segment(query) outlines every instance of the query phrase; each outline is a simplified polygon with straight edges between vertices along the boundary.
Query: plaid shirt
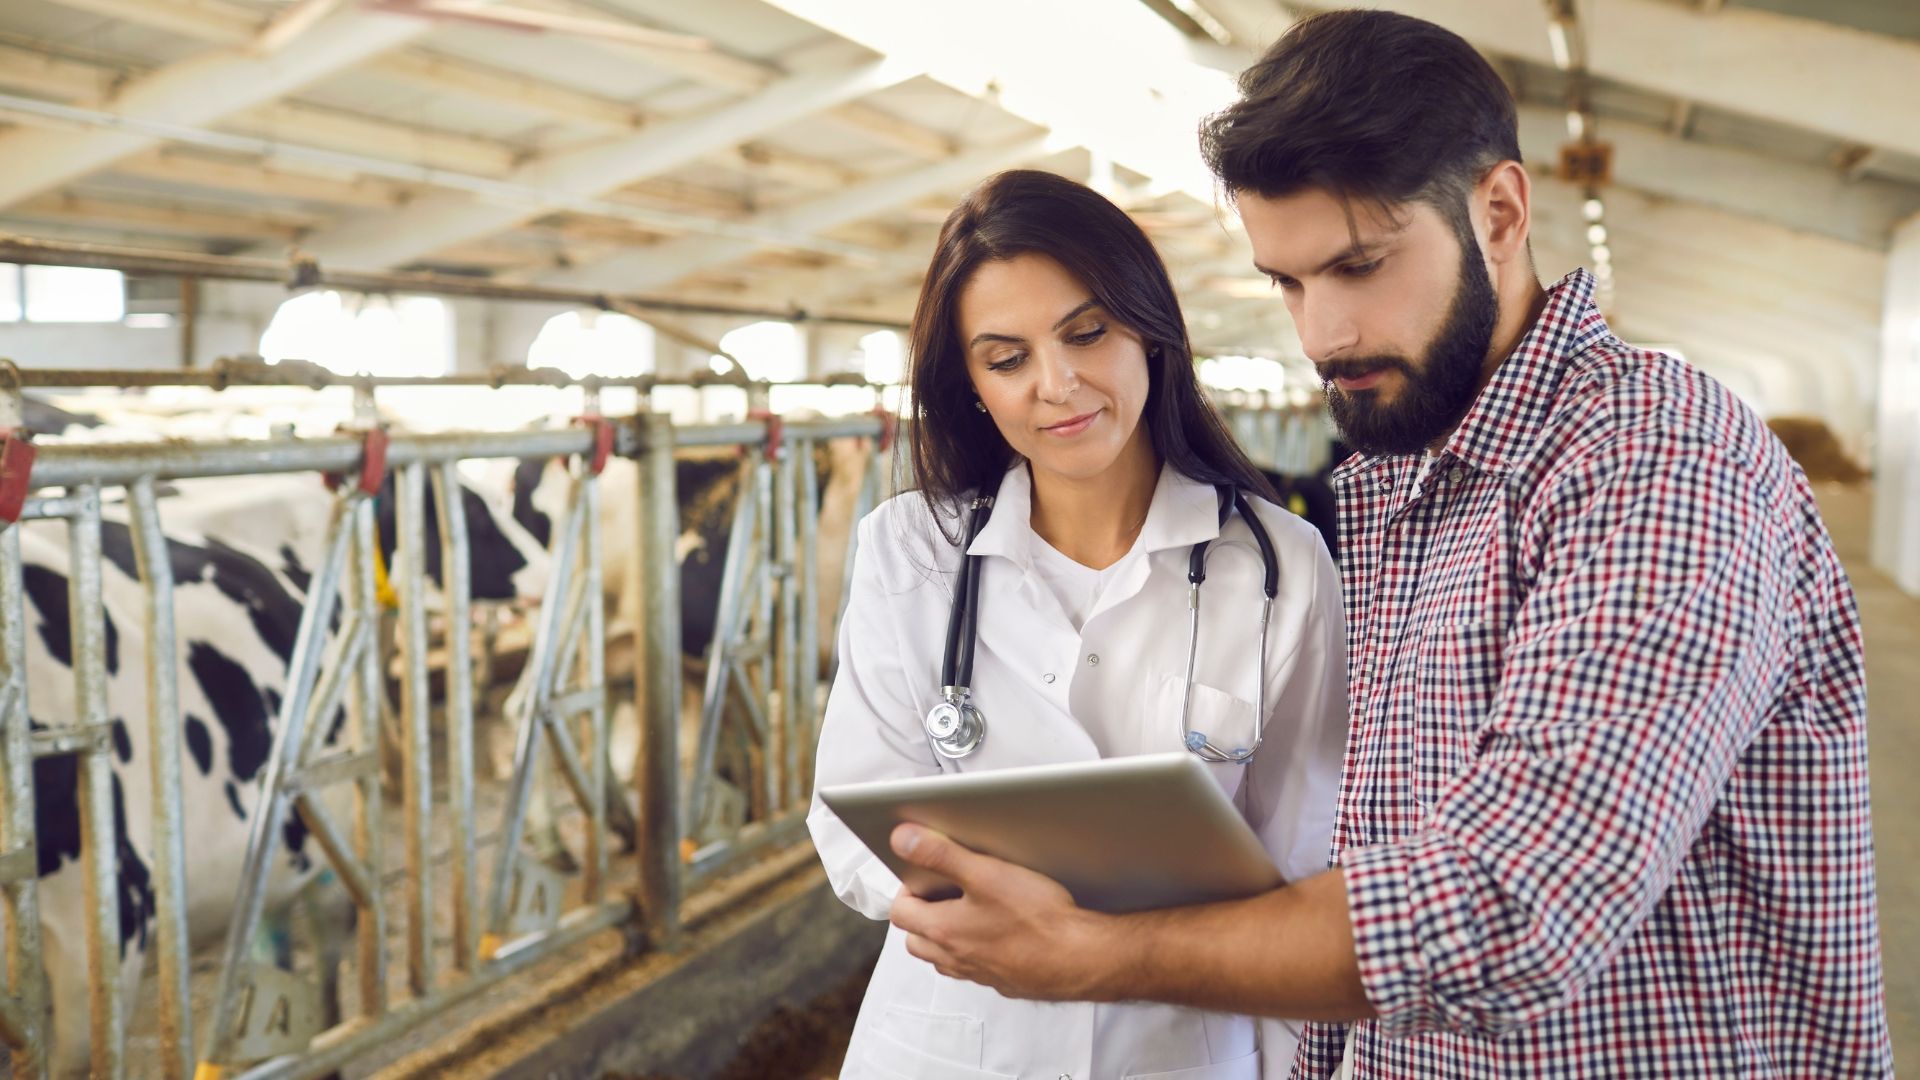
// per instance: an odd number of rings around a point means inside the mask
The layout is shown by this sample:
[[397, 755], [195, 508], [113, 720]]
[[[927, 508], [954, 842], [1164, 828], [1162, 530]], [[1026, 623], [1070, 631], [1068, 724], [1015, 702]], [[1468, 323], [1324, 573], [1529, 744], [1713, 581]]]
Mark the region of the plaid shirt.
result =
[[[1592, 278], [1578, 270], [1552, 289], [1545, 310], [1421, 479], [1422, 455], [1355, 457], [1337, 471], [1349, 641], [1351, 720], [1333, 847], [1345, 875], [1362, 983], [1380, 1018], [1354, 1029], [1354, 1077], [1853, 1077], [1890, 1075], [1869, 824], [1864, 673], [1856, 604], [1803, 476], [1759, 419], [1722, 387], [1682, 362], [1614, 339], [1591, 300]], [[1347, 1028], [1312, 1024], [1295, 1063], [1295, 1076], [1332, 1076]]]

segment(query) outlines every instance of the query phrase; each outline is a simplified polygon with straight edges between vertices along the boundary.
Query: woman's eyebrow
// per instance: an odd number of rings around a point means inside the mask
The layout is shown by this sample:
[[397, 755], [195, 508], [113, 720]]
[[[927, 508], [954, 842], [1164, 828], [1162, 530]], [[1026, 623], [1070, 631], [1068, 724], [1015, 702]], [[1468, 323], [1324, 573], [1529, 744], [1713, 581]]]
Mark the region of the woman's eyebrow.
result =
[[[991, 332], [981, 332], [970, 339], [967, 346], [971, 349], [984, 342], [999, 342], [1017, 344], [1023, 343], [1026, 339], [1018, 336]], [[1089, 298], [1075, 307], [1053, 324], [1052, 329], [1057, 330], [1090, 309], [1098, 306], [1098, 298]]]

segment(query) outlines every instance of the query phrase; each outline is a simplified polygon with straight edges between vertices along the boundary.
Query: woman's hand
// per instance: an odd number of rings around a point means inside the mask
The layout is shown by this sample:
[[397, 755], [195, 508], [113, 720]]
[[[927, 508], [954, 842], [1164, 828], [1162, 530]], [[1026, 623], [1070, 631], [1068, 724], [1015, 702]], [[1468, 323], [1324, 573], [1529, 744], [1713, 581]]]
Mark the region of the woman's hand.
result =
[[1042, 1000], [1114, 1000], [1110, 987], [1119, 983], [1126, 961], [1116, 919], [1079, 908], [1065, 888], [1035, 871], [971, 851], [939, 833], [916, 825], [901, 825], [891, 834], [893, 849], [908, 862], [938, 873], [960, 886], [962, 897], [931, 902], [902, 891], [891, 908], [890, 921], [908, 933], [907, 952], [934, 965], [941, 974], [985, 985], [1009, 997]]

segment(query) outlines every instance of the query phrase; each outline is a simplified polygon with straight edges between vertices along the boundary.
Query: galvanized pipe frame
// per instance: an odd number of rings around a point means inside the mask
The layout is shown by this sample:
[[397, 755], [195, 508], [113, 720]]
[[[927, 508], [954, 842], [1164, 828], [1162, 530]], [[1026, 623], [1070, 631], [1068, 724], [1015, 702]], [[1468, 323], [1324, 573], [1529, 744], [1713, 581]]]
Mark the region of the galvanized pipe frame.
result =
[[22, 851], [33, 861], [23, 874], [0, 877], [0, 903], [5, 913], [6, 993], [10, 1015], [6, 1033], [14, 1076], [22, 1080], [47, 1076], [46, 1049], [51, 1026], [48, 987], [43, 961], [37, 885], [37, 842], [32, 749], [28, 719], [25, 618], [23, 609], [22, 562], [19, 527], [0, 524], [0, 582], [10, 587], [0, 588], [0, 774], [0, 849], [10, 855]]
[[[91, 1069], [92, 1076], [118, 1078], [125, 1076], [125, 1004], [120, 994], [120, 931], [117, 904], [117, 850], [113, 840], [113, 776], [104, 745], [84, 750], [79, 776], [79, 800], [86, 913]], [[73, 615], [104, 610], [99, 488], [83, 483], [72, 492], [81, 502], [81, 512], [69, 520], [69, 617], [72, 661], [77, 693], [77, 710], [81, 729], [98, 729], [107, 723], [105, 621]]]
[[502, 389], [510, 387], [584, 388], [591, 390], [613, 387], [634, 389], [644, 393], [663, 388], [713, 389], [729, 387], [762, 392], [778, 386], [886, 388], [891, 384], [874, 383], [852, 372], [776, 382], [718, 373], [624, 376], [570, 375], [557, 369], [516, 367], [453, 375], [342, 375], [308, 360], [288, 359], [273, 362], [228, 356], [205, 368], [141, 369], [66, 368], [17, 368], [0, 377], [0, 388], [47, 389], [197, 387], [218, 390], [241, 387], [319, 389], [345, 387], [366, 390], [388, 387], [456, 387]]
[[[357, 439], [343, 438], [303, 441], [278, 441], [267, 447], [237, 443], [162, 447], [140, 444], [120, 446], [46, 447], [33, 479], [37, 485], [74, 487], [74, 493], [61, 497], [32, 499], [29, 509], [40, 513], [85, 516], [90, 506], [97, 538], [98, 487], [128, 477], [137, 539], [142, 545], [163, 544], [152, 494], [155, 479], [254, 472], [344, 471], [356, 464], [361, 443]], [[324, 1040], [329, 1049], [328, 1060], [345, 1060], [335, 1053], [350, 1054], [371, 1044], [393, 1016], [385, 1007], [385, 907], [380, 894], [380, 782], [375, 770], [347, 768], [353, 762], [328, 760], [341, 778], [358, 784], [358, 808], [352, 842], [358, 865], [343, 861], [350, 892], [363, 909], [359, 932], [362, 1013], [367, 1019], [358, 1023], [363, 1036], [340, 1042], [348, 1036], [341, 1028]], [[660, 763], [672, 761], [671, 747], [678, 722], [662, 723], [663, 714], [677, 714], [678, 693], [660, 693], [678, 682], [678, 619], [666, 593], [677, 592], [677, 574], [664, 559], [642, 562], [648, 577], [674, 579], [648, 592], [658, 599], [648, 626], [649, 756], [654, 765], [647, 771], [643, 802], [652, 809], [671, 807], [676, 768], [660, 769]], [[591, 435], [580, 430], [510, 434], [396, 437], [390, 458], [414, 469], [415, 480], [403, 480], [408, 506], [422, 499], [424, 465], [436, 465], [435, 479], [444, 485], [451, 479], [454, 464], [464, 456], [525, 456], [586, 451]], [[307, 682], [306, 698], [298, 711], [289, 700], [280, 731], [320, 721], [344, 696], [362, 752], [376, 745], [377, 705], [381, 678], [374, 649], [343, 649], [335, 654], [356, 672], [352, 678], [334, 677], [323, 683]], [[662, 416], [637, 418], [646, 435], [623, 438], [624, 446], [643, 462], [643, 521], [650, 522], [656, 548], [669, 548], [678, 518], [672, 488], [672, 450], [679, 433]], [[678, 843], [662, 844], [662, 815], [655, 812], [646, 862], [659, 864], [642, 874], [641, 900], [645, 903], [649, 937], [666, 944], [672, 940], [677, 920], [681, 873]], [[336, 538], [336, 550], [351, 549], [351, 556], [342, 555], [333, 580], [345, 580], [343, 611], [374, 612], [372, 503], [363, 499], [345, 517], [343, 538]], [[10, 971], [40, 971], [32, 880], [0, 882], [0, 892], [7, 900]], [[170, 1046], [166, 1071], [173, 1074], [193, 1057], [193, 1042], [178, 982], [167, 969], [175, 967], [162, 948], [162, 979], [174, 984], [172, 991], [163, 986], [162, 995], [180, 1002], [179, 1020], [167, 1034]], [[811, 454], [803, 454], [804, 468], [788, 468], [778, 490], [784, 493], [788, 526], [810, 517], [814, 502], [808, 482], [813, 480]], [[795, 561], [802, 564], [799, 574], [789, 574], [796, 590], [784, 613], [792, 626], [803, 609], [812, 609], [805, 580], [816, 537], [788, 538], [784, 550], [790, 571]], [[756, 423], [685, 431], [687, 445], [714, 445], [732, 442], [764, 446], [766, 425]], [[574, 940], [578, 929], [590, 922], [597, 928], [614, 925], [630, 905], [618, 901], [576, 910], [567, 917], [568, 935], [536, 935], [540, 941]], [[813, 438], [877, 435], [878, 421], [865, 417], [850, 421], [807, 422], [788, 426]], [[31, 807], [31, 740], [25, 740], [25, 754], [14, 753], [6, 765], [10, 777], [25, 766], [26, 798], [19, 783], [8, 783], [6, 800], [14, 810]], [[165, 560], [158, 560], [155, 572], [142, 574], [150, 598], [149, 619], [170, 622], [170, 606], [161, 601], [169, 584], [160, 573]], [[0, 572], [13, 581], [19, 581], [18, 534], [12, 529], [0, 530]], [[21, 979], [14, 978], [18, 1003], [0, 1012], [0, 1021], [22, 1016], [21, 1035], [33, 1034], [31, 992], [19, 993]], [[24, 699], [24, 685], [14, 692], [21, 661], [15, 658], [0, 681], [0, 705], [25, 714], [8, 702]], [[331, 856], [347, 845], [338, 827], [317, 813], [310, 822]], [[17, 849], [22, 824], [31, 843], [31, 818], [15, 812], [0, 821], [0, 837], [15, 842], [4, 845], [8, 852]], [[457, 526], [443, 530], [443, 565], [452, 574], [467, 561], [460, 556], [461, 536]], [[123, 1053], [112, 1038], [94, 1043], [106, 1076], [124, 1070]], [[480, 966], [489, 983], [509, 957], [527, 959], [536, 942], [505, 945], [493, 963]], [[452, 1004], [446, 990], [406, 1005], [407, 1016], [423, 1018]], [[790, 814], [781, 814], [777, 820], [753, 829], [756, 849], [770, 836], [788, 836], [794, 824]], [[24, 638], [16, 587], [0, 630], [0, 637]], [[177, 710], [177, 691], [162, 689], [153, 695], [149, 721], [164, 728], [159, 719], [170, 709]], [[805, 709], [795, 707], [788, 722], [806, 729], [791, 731], [793, 750], [811, 746], [812, 723], [804, 717]], [[295, 775], [288, 776], [279, 813], [298, 808], [307, 790]], [[99, 610], [98, 585], [79, 575], [77, 610]], [[155, 770], [161, 771], [168, 760], [178, 764], [178, 730], [172, 728], [172, 753], [166, 751], [166, 736], [156, 738]], [[603, 682], [603, 672], [592, 671], [604, 654], [603, 648], [589, 647], [582, 659], [590, 685]], [[603, 700], [600, 709], [591, 709], [589, 741], [603, 745], [605, 725]], [[300, 654], [309, 669], [319, 663], [320, 640], [309, 640]], [[18, 1067], [32, 1069], [34, 1040], [26, 1037], [27, 1045], [13, 1057]], [[605, 631], [594, 617], [597, 604], [587, 605], [588, 638], [600, 639]], [[106, 1028], [124, 1034], [124, 1023], [114, 1015], [115, 1005], [108, 1002]], [[289, 1069], [306, 1076], [310, 1062], [293, 1067], [282, 1061], [269, 1076]], [[221, 1028], [215, 1023], [204, 1060], [212, 1060]], [[103, 922], [95, 931], [102, 944], [113, 938], [111, 924]], [[786, 786], [789, 803], [800, 777], [789, 767]], [[463, 1000], [474, 975], [450, 988]], [[605, 791], [591, 776], [581, 785], [589, 794]], [[76, 540], [76, 552], [85, 558], [90, 546], [84, 535]], [[16, 741], [23, 725], [14, 724], [6, 731], [7, 742]], [[440, 502], [458, 505], [443, 485], [437, 493]], [[150, 635], [150, 648], [164, 654], [161, 635]], [[799, 635], [790, 635], [784, 651], [791, 660]], [[604, 835], [604, 807], [588, 809], [600, 811], [595, 830]], [[156, 800], [167, 800], [165, 778], [156, 787]], [[582, 528], [593, 535], [582, 542], [598, 549], [597, 530]], [[596, 769], [605, 763], [604, 751], [588, 758]], [[157, 861], [166, 862], [168, 844], [158, 843]], [[594, 513], [594, 497], [590, 494], [583, 521]], [[458, 522], [457, 510], [443, 512], [443, 521]], [[80, 652], [99, 648], [99, 642], [81, 642]], [[677, 814], [666, 813], [665, 824], [671, 831]], [[94, 871], [111, 873], [111, 859]], [[588, 552], [588, 561], [598, 564], [599, 551]], [[96, 739], [97, 754], [105, 755], [105, 743]], [[802, 502], [808, 511], [796, 513], [792, 503]], [[95, 624], [94, 620], [76, 619], [76, 627]], [[598, 583], [582, 582], [596, 586], [587, 594], [599, 598]], [[770, 608], [775, 597], [768, 592], [763, 600]], [[812, 666], [803, 662], [795, 671], [808, 671]], [[467, 680], [455, 679], [452, 685], [465, 687]], [[343, 619], [342, 626], [356, 625], [354, 619]], [[38, 1011], [44, 1016], [44, 989]], [[782, 700], [795, 696], [782, 688]], [[605, 850], [592, 863], [600, 866]], [[152, 558], [153, 549], [138, 557]], [[809, 649], [802, 658], [818, 655]], [[97, 565], [97, 541], [92, 547]], [[176, 849], [173, 865], [180, 867]], [[674, 663], [658, 662], [672, 656]], [[25, 655], [15, 648], [14, 658]]]

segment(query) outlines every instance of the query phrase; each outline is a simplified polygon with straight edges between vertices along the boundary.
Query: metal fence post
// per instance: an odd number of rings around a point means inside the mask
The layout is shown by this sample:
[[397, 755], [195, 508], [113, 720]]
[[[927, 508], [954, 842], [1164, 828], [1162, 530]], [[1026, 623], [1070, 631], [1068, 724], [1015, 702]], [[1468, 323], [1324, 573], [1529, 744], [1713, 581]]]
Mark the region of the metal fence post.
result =
[[404, 555], [406, 566], [399, 582], [401, 651], [403, 656], [402, 713], [404, 731], [402, 792], [407, 868], [409, 982], [415, 996], [429, 995], [436, 985], [432, 899], [430, 670], [427, 657], [426, 568], [425, 519], [427, 492], [424, 466], [413, 464], [402, 467], [396, 479], [398, 551]]
[[[386, 936], [388, 923], [384, 894], [384, 803], [382, 771], [374, 768], [360, 778], [356, 785], [355, 847], [362, 864], [370, 870], [368, 894], [359, 901], [356, 971], [359, 977], [361, 1016], [373, 1021], [388, 1012]], [[372, 500], [362, 499], [351, 509], [352, 550], [349, 604], [344, 604], [359, 615], [366, 634], [375, 635], [380, 615], [376, 574], [378, 548], [375, 537], [375, 508]], [[380, 754], [382, 702], [385, 698], [385, 678], [380, 649], [369, 646], [362, 651], [350, 700], [356, 753]]]
[[448, 808], [452, 817], [451, 861], [453, 881], [453, 957], [455, 969], [470, 973], [477, 963], [479, 890], [476, 864], [474, 790], [474, 682], [471, 670], [470, 568], [468, 531], [456, 462], [448, 461], [437, 466], [433, 479], [434, 508], [440, 529], [442, 587], [448, 631], [444, 715], [447, 743]]
[[161, 526], [152, 477], [143, 477], [128, 487], [136, 562], [146, 599], [145, 621], [149, 735], [152, 781], [152, 857], [155, 895], [159, 1018], [162, 1050], [158, 1073], [173, 1080], [184, 1080], [194, 1072], [186, 901], [184, 833], [181, 782], [181, 728], [178, 693], [179, 658], [176, 649], [171, 562]]
[[675, 555], [679, 524], [673, 426], [665, 413], [648, 413], [641, 417], [641, 444], [638, 457], [640, 528], [633, 554], [644, 600], [643, 622], [636, 628], [643, 677], [636, 680], [636, 705], [642, 732], [640, 757], [635, 773], [641, 795], [640, 900], [648, 939], [658, 947], [671, 947], [678, 938], [682, 889], [679, 739], [682, 690], [680, 571]]
[[51, 1029], [46, 977], [43, 966], [37, 885], [37, 856], [32, 745], [29, 733], [20, 527], [0, 523], [0, 775], [0, 851], [14, 864], [0, 880], [0, 898], [5, 904], [7, 989], [16, 1018], [8, 1041], [15, 1078], [45, 1078], [48, 1064], [46, 1052]]
[[[114, 779], [103, 743], [95, 741], [81, 752], [79, 797], [87, 919], [92, 1068], [94, 1077], [124, 1077], [125, 1008], [120, 989], [120, 925], [117, 898], [117, 839], [114, 826]], [[102, 595], [102, 559], [98, 485], [82, 484], [74, 492], [82, 504], [79, 513], [70, 521], [69, 612], [73, 664], [81, 731], [99, 734], [108, 721], [104, 609]]]

